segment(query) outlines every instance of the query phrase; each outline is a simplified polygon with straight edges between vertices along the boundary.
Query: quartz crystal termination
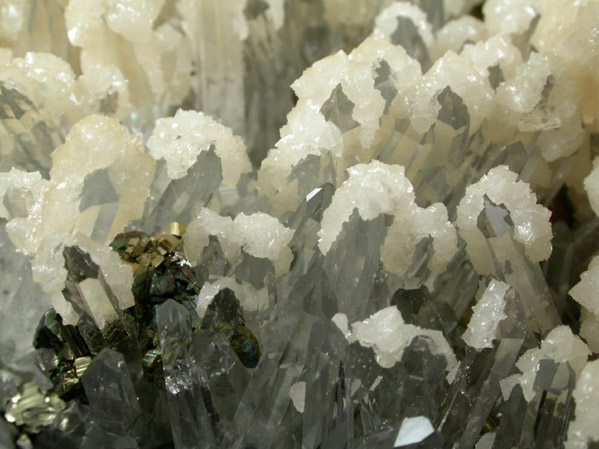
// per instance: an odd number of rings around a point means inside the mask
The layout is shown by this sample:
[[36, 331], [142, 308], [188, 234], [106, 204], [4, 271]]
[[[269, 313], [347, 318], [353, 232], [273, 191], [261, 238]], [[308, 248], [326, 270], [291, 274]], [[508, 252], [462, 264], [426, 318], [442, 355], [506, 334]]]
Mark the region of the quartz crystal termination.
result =
[[428, 0], [229, 0], [196, 2], [189, 0], [7, 0], [0, 10], [0, 213], [2, 219], [0, 313], [0, 446], [11, 448], [355, 448], [592, 448], [598, 444], [596, 379], [599, 326], [597, 244], [598, 180], [599, 5], [596, 1]]

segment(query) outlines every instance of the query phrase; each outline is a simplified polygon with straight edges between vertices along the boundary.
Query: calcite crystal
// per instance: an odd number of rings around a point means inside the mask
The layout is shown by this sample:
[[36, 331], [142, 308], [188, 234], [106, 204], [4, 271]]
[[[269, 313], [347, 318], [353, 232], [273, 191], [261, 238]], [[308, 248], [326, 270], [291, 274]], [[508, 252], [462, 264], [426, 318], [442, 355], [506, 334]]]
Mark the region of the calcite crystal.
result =
[[0, 442], [2, 448], [350, 449], [433, 448], [592, 448], [597, 446], [599, 321], [599, 3], [595, 0], [6, 0], [0, 2]]

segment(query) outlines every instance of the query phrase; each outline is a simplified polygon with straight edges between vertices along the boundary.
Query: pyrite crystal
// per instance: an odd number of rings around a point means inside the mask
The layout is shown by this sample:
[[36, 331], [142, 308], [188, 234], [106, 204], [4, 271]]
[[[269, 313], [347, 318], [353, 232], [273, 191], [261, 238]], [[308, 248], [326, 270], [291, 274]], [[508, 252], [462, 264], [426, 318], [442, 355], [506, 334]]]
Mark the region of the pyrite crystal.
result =
[[471, 449], [551, 448], [582, 449], [599, 447], [599, 6], [598, 0], [0, 0], [0, 448], [14, 449], [362, 449], [423, 448]]

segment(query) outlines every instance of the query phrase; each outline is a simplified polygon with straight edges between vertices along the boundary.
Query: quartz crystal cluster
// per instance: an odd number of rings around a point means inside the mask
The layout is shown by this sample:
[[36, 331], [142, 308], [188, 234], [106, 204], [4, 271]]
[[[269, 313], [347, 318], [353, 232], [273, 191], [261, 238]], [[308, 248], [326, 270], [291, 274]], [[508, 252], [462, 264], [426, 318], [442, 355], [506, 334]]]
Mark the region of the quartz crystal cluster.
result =
[[585, 0], [0, 0], [0, 447], [10, 449], [178, 448], [189, 449], [597, 448], [599, 442], [599, 1]]

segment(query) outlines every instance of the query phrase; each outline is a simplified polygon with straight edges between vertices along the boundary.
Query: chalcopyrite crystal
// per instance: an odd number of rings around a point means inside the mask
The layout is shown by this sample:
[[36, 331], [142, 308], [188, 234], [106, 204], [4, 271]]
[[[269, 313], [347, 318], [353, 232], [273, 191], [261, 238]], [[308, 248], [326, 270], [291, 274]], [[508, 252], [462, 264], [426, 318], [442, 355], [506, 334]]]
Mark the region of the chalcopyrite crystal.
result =
[[404, 448], [491, 449], [599, 448], [599, 0], [0, 0], [0, 449], [381, 449]]

